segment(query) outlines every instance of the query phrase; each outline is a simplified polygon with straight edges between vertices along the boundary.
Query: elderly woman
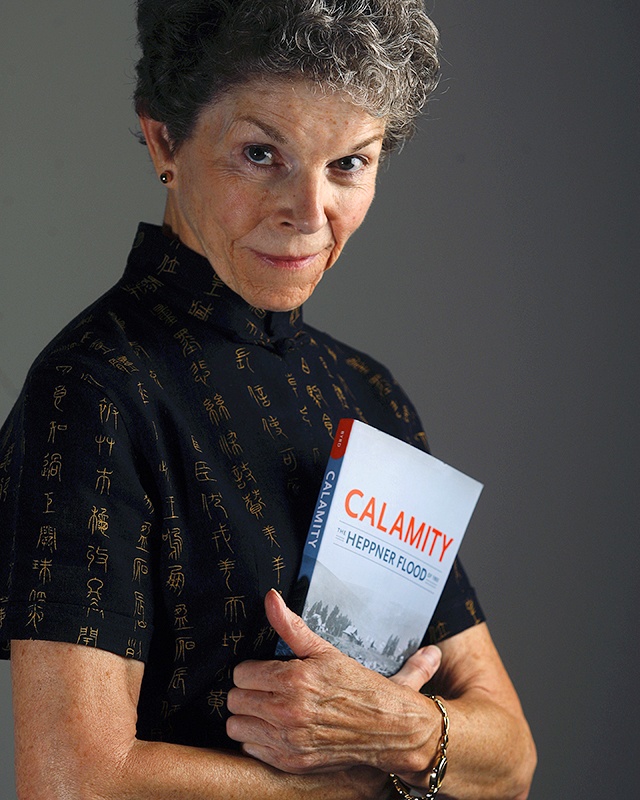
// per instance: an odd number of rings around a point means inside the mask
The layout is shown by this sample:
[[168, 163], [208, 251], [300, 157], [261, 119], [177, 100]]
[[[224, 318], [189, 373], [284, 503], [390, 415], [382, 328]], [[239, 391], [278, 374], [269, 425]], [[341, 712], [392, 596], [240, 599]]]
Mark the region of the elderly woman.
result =
[[[135, 99], [143, 137], [168, 198], [162, 227], [140, 224], [122, 280], [61, 332], [34, 365], [0, 439], [0, 640], [13, 665], [18, 793], [27, 799], [298, 798], [313, 792], [325, 798], [428, 797], [487, 798], [526, 798], [535, 760], [533, 744], [515, 692], [492, 643], [477, 600], [460, 564], [456, 563], [430, 627], [431, 637], [391, 680], [368, 670], [313, 634], [285, 603], [296, 577], [309, 519], [339, 418], [353, 416], [423, 448], [427, 441], [413, 407], [384, 366], [303, 323], [301, 307], [359, 226], [373, 198], [379, 161], [406, 138], [437, 77], [437, 33], [418, 0], [138, 0], [141, 55]], [[277, 636], [288, 642], [296, 658], [274, 660]], [[419, 692], [428, 680], [436, 698]]]

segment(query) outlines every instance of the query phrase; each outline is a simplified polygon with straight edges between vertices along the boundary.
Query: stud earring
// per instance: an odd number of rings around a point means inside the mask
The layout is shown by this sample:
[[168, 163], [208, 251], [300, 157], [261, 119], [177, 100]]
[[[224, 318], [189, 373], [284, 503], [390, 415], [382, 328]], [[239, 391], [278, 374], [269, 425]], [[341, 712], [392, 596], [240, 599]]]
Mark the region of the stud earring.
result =
[[161, 173], [159, 177], [161, 182], [166, 185], [170, 183], [173, 177], [171, 172], [167, 171], [165, 171]]

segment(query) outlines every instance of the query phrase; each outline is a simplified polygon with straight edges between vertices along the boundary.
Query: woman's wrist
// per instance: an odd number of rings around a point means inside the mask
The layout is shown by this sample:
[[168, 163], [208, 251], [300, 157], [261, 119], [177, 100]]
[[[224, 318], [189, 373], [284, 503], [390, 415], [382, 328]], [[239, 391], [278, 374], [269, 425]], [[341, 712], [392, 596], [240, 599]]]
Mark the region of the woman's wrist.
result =
[[392, 773], [390, 777], [397, 794], [408, 800], [415, 797], [420, 797], [429, 800], [435, 797], [441, 787], [445, 777], [448, 763], [447, 754], [447, 749], [449, 741], [449, 719], [446, 707], [442, 701], [434, 695], [427, 694], [437, 707], [442, 717], [440, 736], [435, 755], [430, 765], [420, 776], [420, 786], [416, 785], [418, 774], [414, 772], [410, 778]]

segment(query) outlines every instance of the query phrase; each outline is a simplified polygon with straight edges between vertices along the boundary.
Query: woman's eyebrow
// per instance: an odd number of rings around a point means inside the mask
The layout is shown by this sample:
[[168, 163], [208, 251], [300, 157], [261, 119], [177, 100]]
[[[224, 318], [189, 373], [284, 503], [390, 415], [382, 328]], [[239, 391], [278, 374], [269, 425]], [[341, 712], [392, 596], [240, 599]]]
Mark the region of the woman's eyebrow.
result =
[[[253, 125], [257, 127], [261, 130], [276, 143], [285, 145], [289, 143], [287, 137], [276, 128], [265, 122], [251, 115], [243, 115], [238, 118], [237, 122], [245, 122]], [[383, 140], [385, 132], [381, 131], [371, 136], [349, 148], [349, 152], [354, 152], [365, 148], [375, 142]]]
[[359, 143], [355, 145], [352, 149], [354, 152], [365, 148], [371, 144], [378, 141], [382, 141], [384, 138], [384, 133], [380, 132], [375, 134]]
[[253, 116], [249, 115], [245, 115], [238, 118], [238, 122], [246, 122], [259, 128], [269, 137], [279, 144], [287, 144], [288, 142], [287, 138], [277, 129]]

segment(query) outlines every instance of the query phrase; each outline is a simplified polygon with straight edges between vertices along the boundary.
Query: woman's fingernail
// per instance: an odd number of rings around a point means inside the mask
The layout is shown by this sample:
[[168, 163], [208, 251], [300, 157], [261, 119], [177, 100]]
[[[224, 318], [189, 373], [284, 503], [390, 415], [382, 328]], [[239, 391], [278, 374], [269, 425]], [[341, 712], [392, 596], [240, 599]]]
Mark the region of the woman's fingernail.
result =
[[442, 658], [442, 654], [441, 649], [434, 645], [430, 645], [424, 649], [422, 654], [427, 660], [431, 667], [434, 668], [438, 667]]

